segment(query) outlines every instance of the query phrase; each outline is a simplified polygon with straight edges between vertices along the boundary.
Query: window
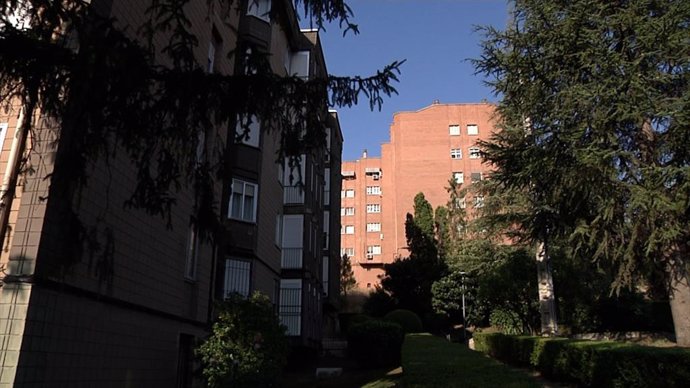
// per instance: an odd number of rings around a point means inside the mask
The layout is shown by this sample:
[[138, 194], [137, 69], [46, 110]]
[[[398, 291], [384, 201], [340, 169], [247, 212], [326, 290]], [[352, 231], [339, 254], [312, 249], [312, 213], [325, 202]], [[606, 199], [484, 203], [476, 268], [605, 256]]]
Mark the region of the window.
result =
[[355, 252], [354, 248], [341, 248], [340, 253], [341, 258], [342, 256], [346, 255], [350, 258], [354, 256]]
[[280, 321], [286, 328], [286, 335], [291, 336], [297, 336], [301, 334], [302, 290], [302, 279], [281, 279], [280, 284], [280, 292], [279, 315]]
[[460, 149], [451, 149], [450, 152], [451, 159], [462, 159], [462, 150]]
[[471, 173], [471, 182], [474, 183], [478, 182], [482, 180], [482, 173], [480, 172], [475, 172]]
[[247, 182], [237, 179], [233, 179], [231, 189], [229, 212], [229, 218], [250, 222], [256, 222], [256, 201], [258, 186], [255, 184]]
[[330, 222], [330, 211], [324, 211], [323, 224], [322, 230], [323, 232], [323, 249], [327, 249], [329, 248], [329, 244]]
[[342, 233], [340, 234], [354, 234], [354, 226], [352, 225], [344, 225], [342, 229]]
[[235, 135], [236, 142], [259, 148], [260, 132], [260, 120], [255, 116], [239, 115], [237, 121]]
[[467, 127], [467, 134], [470, 135], [478, 135], [478, 126], [475, 124], [468, 124]]
[[341, 216], [353, 216], [355, 213], [355, 208], [353, 207], [344, 207], [346, 208], [341, 208]]
[[6, 123], [0, 123], [0, 152], [1, 152], [4, 145], [4, 143], [6, 136], [8, 128], [8, 123], [4, 122]]
[[347, 189], [341, 192], [341, 198], [354, 198], [355, 194], [355, 191], [352, 189]]
[[270, 22], [270, 18], [271, 4], [272, 0], [249, 0], [247, 14], [258, 18], [266, 22]]
[[367, 232], [380, 232], [381, 228], [381, 223], [367, 223]]
[[381, 190], [380, 186], [368, 186], [367, 185], [366, 190], [367, 195], [379, 195], [381, 194]]
[[324, 296], [328, 296], [329, 292], [329, 256], [322, 256], [322, 284], [323, 292]]
[[482, 196], [475, 196], [474, 199], [474, 206], [475, 208], [479, 208], [483, 207], [484, 203], [484, 197]]
[[381, 253], [381, 246], [379, 245], [373, 245], [371, 246], [367, 246], [367, 259], [372, 259], [374, 255], [380, 255]]
[[306, 80], [309, 76], [310, 51], [297, 51], [290, 54], [290, 67], [288, 70], [288, 76], [295, 76]]
[[465, 209], [466, 207], [466, 200], [463, 196], [463, 198], [458, 198], [457, 201], [457, 206], [461, 209]]
[[463, 172], [453, 172], [453, 177], [456, 183], [462, 184], [464, 180], [464, 176]]
[[449, 134], [452, 136], [459, 136], [460, 134], [460, 126], [458, 125], [449, 125]]
[[216, 58], [222, 46], [222, 41], [215, 27], [212, 30], [212, 35], [211, 40], [209, 43], [209, 47], [207, 55], [207, 65], [206, 69], [208, 73], [212, 73], [216, 72]]
[[198, 247], [199, 243], [197, 226], [193, 225], [189, 227], [189, 232], [187, 242], [187, 247], [185, 269], [185, 278], [192, 280], [196, 280], [196, 276], [198, 251]]
[[250, 288], [251, 263], [248, 261], [235, 258], [230, 258], [226, 259], [225, 266], [224, 293], [225, 297], [229, 296], [232, 293], [237, 293], [245, 297], [249, 296]]
[[379, 213], [381, 212], [381, 208], [380, 204], [367, 204], [367, 213]]
[[470, 148], [469, 149], [469, 158], [472, 159], [477, 159], [481, 157], [481, 152], [479, 148], [477, 147], [472, 147]]

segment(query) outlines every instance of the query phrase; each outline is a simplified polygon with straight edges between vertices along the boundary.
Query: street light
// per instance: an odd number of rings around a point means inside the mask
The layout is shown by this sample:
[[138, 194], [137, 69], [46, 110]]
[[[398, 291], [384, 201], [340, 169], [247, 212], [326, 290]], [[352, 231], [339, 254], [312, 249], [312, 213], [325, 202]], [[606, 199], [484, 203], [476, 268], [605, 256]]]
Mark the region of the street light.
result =
[[466, 272], [460, 272], [461, 278], [462, 301], [462, 306], [463, 328], [463, 340], [465, 343], [467, 339], [466, 336], [466, 313], [465, 292], [465, 278]]

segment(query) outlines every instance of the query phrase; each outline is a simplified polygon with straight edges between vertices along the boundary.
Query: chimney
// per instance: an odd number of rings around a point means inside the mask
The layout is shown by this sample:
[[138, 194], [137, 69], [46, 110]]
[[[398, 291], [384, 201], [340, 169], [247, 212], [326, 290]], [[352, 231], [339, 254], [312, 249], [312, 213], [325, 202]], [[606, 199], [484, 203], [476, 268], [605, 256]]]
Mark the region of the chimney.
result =
[[367, 158], [367, 149], [364, 149], [362, 154], [362, 158], [365, 159]]
[[436, 105], [441, 103], [440, 102], [438, 99], [434, 99], [432, 103], [432, 105]]

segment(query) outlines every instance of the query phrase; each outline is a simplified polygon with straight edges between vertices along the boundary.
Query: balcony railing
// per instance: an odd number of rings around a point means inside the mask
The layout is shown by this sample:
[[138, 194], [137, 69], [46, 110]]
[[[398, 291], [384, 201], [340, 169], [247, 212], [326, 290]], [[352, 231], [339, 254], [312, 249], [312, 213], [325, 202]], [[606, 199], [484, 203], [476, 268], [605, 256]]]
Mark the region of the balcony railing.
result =
[[284, 196], [284, 204], [304, 204], [304, 191], [303, 187], [295, 186], [286, 186], [283, 188]]
[[281, 261], [281, 269], [297, 269], [302, 268], [302, 258], [303, 248], [282, 248]]

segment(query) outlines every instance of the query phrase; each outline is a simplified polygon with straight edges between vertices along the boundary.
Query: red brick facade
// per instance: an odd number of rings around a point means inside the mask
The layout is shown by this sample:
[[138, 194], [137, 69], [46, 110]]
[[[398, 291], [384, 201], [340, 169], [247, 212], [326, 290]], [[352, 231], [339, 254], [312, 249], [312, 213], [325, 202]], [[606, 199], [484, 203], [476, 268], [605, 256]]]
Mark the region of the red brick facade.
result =
[[[492, 121], [494, 106], [487, 103], [459, 104], [445, 104], [436, 103], [414, 112], [400, 112], [395, 114], [390, 129], [390, 142], [381, 146], [381, 157], [371, 158], [364, 155], [358, 160], [344, 162], [342, 167], [343, 179], [341, 221], [341, 253], [352, 253], [352, 263], [359, 290], [373, 289], [379, 282], [378, 276], [383, 274], [383, 264], [392, 262], [396, 257], [408, 256], [404, 225], [406, 214], [413, 212], [413, 197], [421, 191], [434, 208], [447, 203], [448, 195], [446, 189], [448, 182], [455, 173], [462, 173], [463, 185], [471, 184], [473, 179], [484, 178], [489, 168], [474, 150], [479, 139], [487, 140], [495, 129]], [[476, 199], [466, 198], [468, 212], [472, 211]], [[348, 197], [348, 190], [354, 190], [354, 197]]]

